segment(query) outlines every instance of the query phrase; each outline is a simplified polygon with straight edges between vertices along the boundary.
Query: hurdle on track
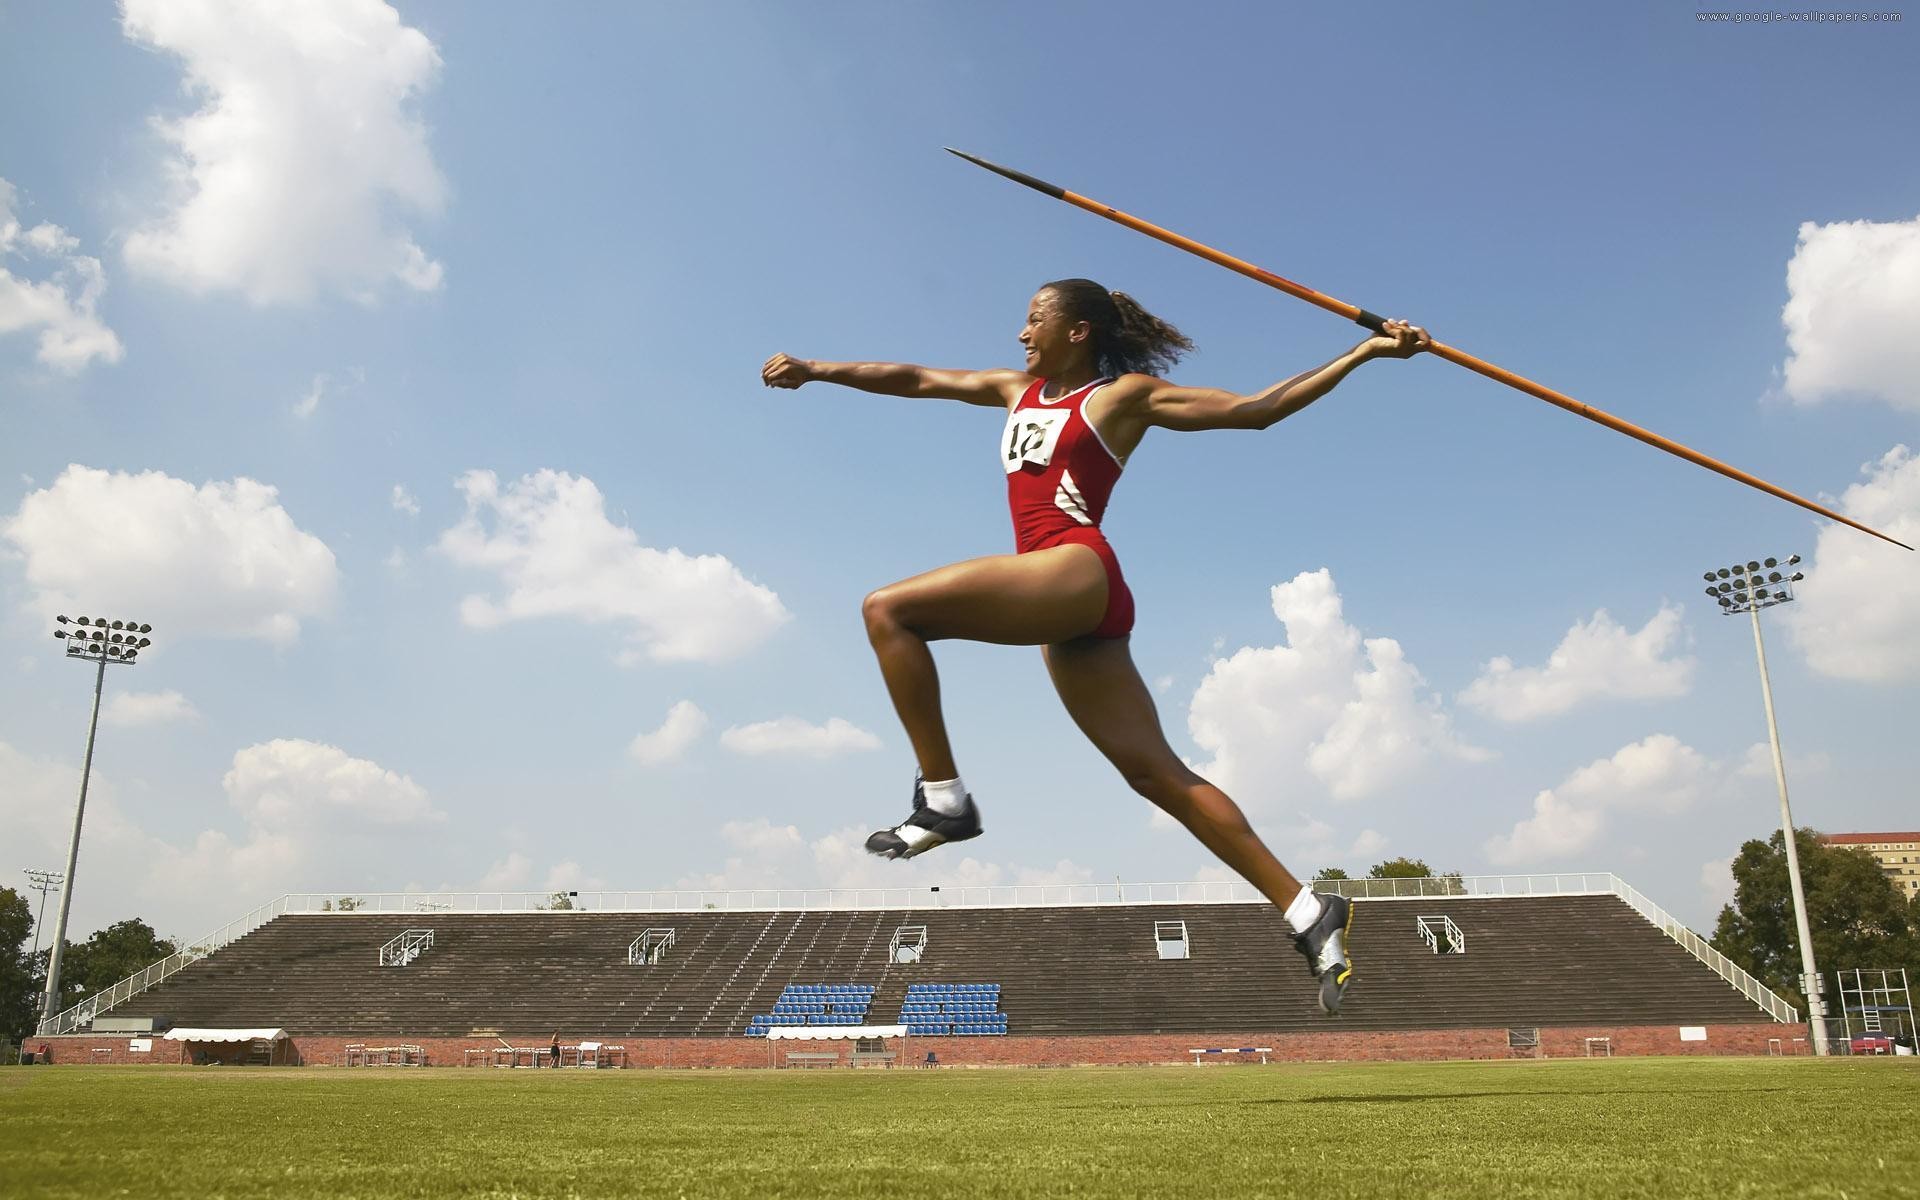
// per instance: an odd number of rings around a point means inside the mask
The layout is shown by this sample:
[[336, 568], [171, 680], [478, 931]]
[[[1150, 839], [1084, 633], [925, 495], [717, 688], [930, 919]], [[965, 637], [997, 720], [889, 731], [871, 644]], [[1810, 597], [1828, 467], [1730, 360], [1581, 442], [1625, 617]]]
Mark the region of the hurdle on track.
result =
[[1193, 1048], [1188, 1052], [1195, 1056], [1194, 1065], [1199, 1066], [1204, 1065], [1206, 1056], [1231, 1055], [1246, 1055], [1259, 1054], [1261, 1063], [1266, 1064], [1272, 1051], [1272, 1047], [1239, 1047], [1237, 1048]]

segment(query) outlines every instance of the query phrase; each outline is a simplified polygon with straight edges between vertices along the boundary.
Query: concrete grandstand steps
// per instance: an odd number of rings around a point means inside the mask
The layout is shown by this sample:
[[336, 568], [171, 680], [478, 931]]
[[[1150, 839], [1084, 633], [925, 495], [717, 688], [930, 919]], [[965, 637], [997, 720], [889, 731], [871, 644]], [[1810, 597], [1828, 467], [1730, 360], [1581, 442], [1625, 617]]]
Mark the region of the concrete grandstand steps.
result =
[[[305, 914], [280, 917], [122, 1006], [115, 1015], [166, 1015], [179, 1025], [280, 1025], [305, 1034], [460, 1036], [475, 1028], [502, 1029], [511, 1041], [562, 1037], [736, 1036], [792, 983], [874, 984], [869, 1021], [893, 1024], [910, 983], [996, 983], [1012, 1036], [1373, 1030], [1593, 1024], [1702, 1024], [1764, 1020], [1759, 1009], [1612, 895], [1360, 901], [1352, 930], [1357, 977], [1337, 1024], [1314, 1012], [1314, 987], [1277, 911], [1260, 904], [727, 912], [458, 914]], [[377, 966], [378, 946], [407, 928], [433, 928], [435, 947], [403, 969]], [[1465, 933], [1467, 954], [1434, 956], [1414, 930], [1417, 915], [1450, 915]], [[650, 925], [675, 928], [676, 944], [657, 965], [628, 966], [627, 946]], [[1152, 938], [1155, 920], [1186, 920], [1193, 957], [1160, 961]], [[915, 923], [929, 929], [922, 962], [893, 964], [886, 953], [894, 928]]]

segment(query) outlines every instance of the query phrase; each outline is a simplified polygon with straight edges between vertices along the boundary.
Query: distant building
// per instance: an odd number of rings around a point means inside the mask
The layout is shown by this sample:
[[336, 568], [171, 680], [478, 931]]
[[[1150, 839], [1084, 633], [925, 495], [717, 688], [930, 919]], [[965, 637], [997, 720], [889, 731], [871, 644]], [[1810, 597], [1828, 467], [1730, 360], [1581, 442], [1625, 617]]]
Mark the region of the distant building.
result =
[[1920, 895], [1920, 832], [1869, 832], [1822, 835], [1825, 843], [1835, 847], [1864, 850], [1875, 860], [1902, 896], [1909, 899]]

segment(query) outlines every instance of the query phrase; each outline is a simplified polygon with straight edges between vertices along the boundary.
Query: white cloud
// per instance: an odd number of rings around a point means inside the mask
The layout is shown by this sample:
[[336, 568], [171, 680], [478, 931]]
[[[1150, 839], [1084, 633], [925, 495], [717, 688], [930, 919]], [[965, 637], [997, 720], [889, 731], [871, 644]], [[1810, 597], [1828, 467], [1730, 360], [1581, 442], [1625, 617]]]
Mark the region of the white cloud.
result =
[[1605, 827], [1609, 813], [1626, 810], [1649, 818], [1679, 813], [1689, 807], [1708, 783], [1713, 765], [1694, 750], [1668, 734], [1655, 734], [1575, 770], [1559, 786], [1540, 792], [1533, 801], [1533, 815], [1518, 822], [1508, 835], [1490, 839], [1484, 846], [1489, 861], [1505, 866], [1527, 865], [1546, 859], [1565, 858], [1592, 848]]
[[422, 824], [444, 820], [446, 815], [433, 808], [424, 789], [408, 778], [369, 760], [354, 758], [336, 746], [299, 739], [277, 739], [237, 751], [222, 784], [231, 805], [257, 827], [279, 830], [294, 830], [345, 821], [361, 825], [389, 826]]
[[331, 372], [316, 373], [304, 393], [289, 408], [295, 417], [302, 420], [311, 419], [317, 412], [323, 400], [330, 400], [350, 389], [365, 383], [366, 374], [363, 368], [356, 367], [347, 369], [338, 375]]
[[[1808, 577], [1796, 586], [1796, 602], [1785, 606], [1782, 616], [1793, 643], [1811, 667], [1822, 675], [1861, 682], [1888, 683], [1920, 679], [1920, 555], [1894, 547], [1848, 527], [1825, 523], [1803, 570]], [[1920, 545], [1920, 460], [1903, 444], [1863, 468], [1868, 478], [1848, 488], [1835, 507], [1841, 512], [1910, 545]]]
[[1789, 299], [1782, 313], [1790, 352], [1784, 368], [1785, 392], [1799, 402], [1810, 403], [1837, 395], [1862, 394], [1877, 397], [1897, 407], [1920, 412], [1920, 340], [1913, 332], [1920, 323], [1920, 219], [1898, 222], [1846, 221], [1823, 225], [1810, 222], [1800, 225], [1797, 249], [1786, 270]]
[[1488, 860], [1500, 865], [1522, 865], [1550, 858], [1564, 858], [1585, 850], [1594, 842], [1603, 825], [1602, 811], [1563, 799], [1550, 789], [1538, 793], [1533, 802], [1533, 815], [1516, 824], [1509, 835], [1490, 839], [1485, 847]]
[[628, 747], [629, 755], [643, 765], [656, 766], [677, 760], [708, 728], [708, 716], [692, 701], [682, 700], [671, 706], [662, 725], [652, 731], [636, 735]]
[[882, 743], [877, 736], [838, 717], [831, 718], [822, 725], [814, 725], [798, 717], [784, 716], [774, 720], [729, 728], [720, 735], [720, 745], [735, 753], [752, 756], [771, 755], [797, 755], [818, 758], [827, 758], [849, 753], [879, 749]]
[[1653, 699], [1686, 695], [1695, 664], [1691, 657], [1675, 657], [1683, 641], [1682, 609], [1665, 604], [1639, 631], [1630, 633], [1601, 609], [1587, 622], [1575, 622], [1541, 667], [1517, 667], [1504, 655], [1490, 660], [1479, 675], [1457, 698], [1459, 702], [1504, 722], [1522, 722], [1562, 714], [1590, 699]]
[[1372, 829], [1364, 829], [1355, 839], [1348, 852], [1356, 859], [1362, 859], [1374, 856], [1384, 850], [1388, 841], [1383, 835]]
[[1702, 864], [1699, 874], [1699, 882], [1702, 893], [1707, 903], [1707, 912], [1716, 919], [1721, 908], [1733, 902], [1736, 892], [1736, 885], [1731, 870], [1734, 859], [1732, 855], [1723, 858], [1710, 860]]
[[380, 0], [308, 0], [264, 5], [242, 0], [123, 0], [123, 31], [130, 40], [178, 58], [185, 74], [184, 89], [201, 107], [181, 119], [154, 118], [154, 129], [173, 151], [165, 211], [127, 236], [125, 250], [130, 265], [196, 292], [238, 291], [259, 305], [304, 300], [322, 290], [369, 301], [393, 283], [418, 292], [440, 287], [443, 268], [426, 255], [400, 217], [440, 213], [447, 193], [414, 103], [436, 78], [441, 60], [431, 41]]
[[193, 635], [261, 638], [284, 645], [298, 637], [301, 619], [328, 611], [339, 580], [333, 554], [321, 540], [298, 529], [270, 486], [245, 478], [196, 486], [156, 471], [128, 474], [72, 465], [44, 490], [32, 492], [0, 527], [0, 533], [25, 559], [25, 577], [34, 593], [29, 605], [45, 617], [60, 611], [114, 617], [129, 615], [156, 628], [155, 642]]
[[[1775, 776], [1771, 747], [1767, 742], [1758, 742], [1749, 747], [1736, 771], [1737, 777], [1773, 781]], [[1787, 754], [1785, 768], [1790, 781], [1801, 777], [1823, 773], [1830, 765], [1830, 757], [1824, 752], [1813, 752], [1805, 755]]]
[[391, 497], [391, 504], [394, 510], [409, 516], [417, 516], [421, 511], [418, 501], [404, 485], [396, 483], [392, 486]]
[[315, 375], [308, 389], [292, 406], [292, 411], [295, 416], [303, 420], [311, 418], [316, 412], [328, 386], [329, 378], [324, 372]]
[[[0, 336], [25, 331], [37, 332], [36, 360], [67, 375], [77, 373], [96, 360], [115, 364], [125, 353], [116, 335], [98, 318], [97, 305], [105, 289], [105, 274], [98, 259], [78, 253], [78, 241], [59, 226], [45, 222], [24, 230], [14, 211], [16, 188], [0, 177]], [[29, 268], [45, 275], [37, 281], [14, 273]]]
[[514, 849], [502, 860], [491, 865], [478, 882], [478, 889], [484, 891], [510, 891], [523, 890], [532, 877], [533, 867], [531, 859], [525, 854]]
[[102, 706], [102, 721], [111, 726], [129, 727], [197, 720], [200, 715], [195, 706], [178, 691], [169, 690], [157, 693], [117, 692]]
[[[577, 861], [567, 860], [556, 863], [547, 871], [538, 887], [531, 886], [536, 872], [534, 861], [526, 854], [513, 849], [502, 859], [491, 864], [473, 887], [480, 891], [555, 893], [565, 891], [596, 891], [606, 888], [606, 881], [597, 876], [589, 875]], [[413, 885], [401, 890], [418, 891], [458, 892], [469, 889], [448, 884], [432, 889]]]
[[592, 480], [544, 469], [502, 488], [492, 471], [470, 471], [457, 482], [466, 500], [466, 516], [440, 538], [437, 548], [458, 564], [495, 571], [506, 590], [502, 599], [470, 594], [461, 602], [461, 617], [470, 628], [490, 628], [514, 620], [557, 616], [624, 626], [627, 642], [623, 663], [645, 656], [660, 661], [703, 661], [734, 657], [762, 641], [790, 617], [773, 591], [748, 580], [734, 564], [720, 555], [691, 556], [676, 548], [661, 550], [640, 545], [633, 530], [608, 520], [603, 496]]
[[607, 885], [603, 878], [588, 874], [576, 860], [566, 860], [556, 864], [548, 871], [541, 890], [549, 892], [572, 891], [592, 891], [605, 889]]
[[1007, 866], [956, 853], [957, 847], [945, 848], [911, 860], [888, 861], [866, 853], [863, 845], [870, 831], [848, 827], [809, 840], [792, 824], [775, 824], [764, 817], [726, 822], [718, 831], [727, 855], [720, 870], [684, 876], [676, 886], [691, 889], [833, 888], [837, 889], [940, 886], [950, 892], [959, 887], [1010, 885], [1045, 886], [1092, 883], [1092, 871], [1064, 858], [1049, 866]]
[[[379, 890], [420, 858], [420, 840], [394, 834], [396, 819], [406, 829], [423, 828], [442, 819], [412, 780], [314, 742], [286, 741], [251, 747], [236, 753], [224, 784], [237, 826], [195, 830], [180, 815], [193, 807], [192, 799], [161, 795], [137, 779], [125, 782], [97, 761], [91, 776], [72, 929], [76, 936], [129, 916], [146, 918], [166, 935], [197, 936], [284, 892], [333, 888]], [[64, 862], [79, 783], [79, 763], [36, 759], [0, 741], [0, 824], [22, 861], [42, 866]]]
[[[229, 881], [228, 909], [239, 911], [286, 891], [338, 883], [360, 873], [384, 851], [389, 859], [405, 839], [388, 839], [369, 854], [369, 844], [395, 829], [418, 829], [445, 821], [445, 814], [433, 808], [426, 792], [410, 778], [326, 744], [300, 739], [278, 739], [238, 750], [221, 782], [230, 806], [246, 823], [241, 838], [217, 829], [203, 830], [184, 848], [152, 835], [151, 863], [141, 890], [176, 905], [200, 907], [187, 897], [203, 896], [212, 884]], [[371, 840], [369, 826], [380, 832]]]
[[1251, 810], [1271, 810], [1287, 802], [1298, 803], [1302, 786], [1317, 783], [1337, 801], [1369, 796], [1410, 777], [1435, 756], [1478, 762], [1489, 754], [1456, 738], [1449, 718], [1394, 639], [1365, 638], [1343, 619], [1341, 602], [1329, 570], [1303, 573], [1271, 590], [1272, 608], [1287, 632], [1284, 646], [1244, 647], [1215, 662], [1190, 703], [1187, 726], [1195, 743], [1212, 757], [1196, 768]]

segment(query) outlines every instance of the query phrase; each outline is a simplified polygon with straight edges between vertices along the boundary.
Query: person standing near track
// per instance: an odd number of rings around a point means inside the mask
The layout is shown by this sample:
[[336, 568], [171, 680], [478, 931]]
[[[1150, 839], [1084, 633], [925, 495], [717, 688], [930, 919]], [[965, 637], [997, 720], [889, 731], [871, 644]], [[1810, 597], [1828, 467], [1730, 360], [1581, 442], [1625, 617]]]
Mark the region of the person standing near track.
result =
[[1150, 695], [1129, 655], [1134, 602], [1099, 523], [1122, 469], [1149, 430], [1266, 429], [1323, 396], [1361, 364], [1377, 358], [1407, 358], [1428, 348], [1426, 331], [1398, 320], [1329, 362], [1250, 395], [1175, 385], [1157, 377], [1193, 347], [1188, 338], [1126, 296], [1083, 278], [1045, 283], [1031, 299], [1018, 339], [1024, 350], [1024, 369], [948, 370], [893, 363], [808, 361], [777, 353], [762, 366], [765, 386], [792, 389], [817, 380], [886, 395], [958, 400], [1007, 412], [1000, 448], [1015, 529], [1016, 553], [951, 564], [878, 589], [863, 602], [865, 624], [891, 698], [921, 769], [908, 819], [867, 839], [869, 853], [908, 859], [944, 843], [976, 838], [982, 830], [978, 808], [962, 783], [946, 730], [931, 642], [946, 639], [1040, 646], [1056, 689], [1072, 719], [1137, 792], [1177, 819], [1210, 850], [1281, 909], [1317, 982], [1322, 1011], [1337, 1013], [1353, 970], [1345, 943], [1352, 908], [1344, 897], [1312, 893], [1278, 861], [1227, 795], [1187, 767], [1167, 743]]

